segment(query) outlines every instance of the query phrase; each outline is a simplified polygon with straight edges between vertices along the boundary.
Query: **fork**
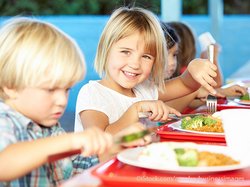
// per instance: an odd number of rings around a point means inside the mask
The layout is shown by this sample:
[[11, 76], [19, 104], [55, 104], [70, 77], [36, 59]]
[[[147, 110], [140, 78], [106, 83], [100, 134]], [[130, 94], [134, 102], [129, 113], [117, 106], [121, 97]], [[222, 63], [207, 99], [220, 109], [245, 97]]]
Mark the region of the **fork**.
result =
[[207, 112], [211, 114], [215, 113], [217, 110], [217, 98], [214, 96], [209, 94], [207, 97], [206, 104], [207, 108]]
[[[217, 111], [217, 98], [214, 96], [210, 94], [207, 97], [206, 104], [207, 108], [207, 112], [209, 113], [213, 113]], [[211, 63], [214, 63], [214, 44], [213, 46], [212, 44], [208, 46], [208, 58]]]

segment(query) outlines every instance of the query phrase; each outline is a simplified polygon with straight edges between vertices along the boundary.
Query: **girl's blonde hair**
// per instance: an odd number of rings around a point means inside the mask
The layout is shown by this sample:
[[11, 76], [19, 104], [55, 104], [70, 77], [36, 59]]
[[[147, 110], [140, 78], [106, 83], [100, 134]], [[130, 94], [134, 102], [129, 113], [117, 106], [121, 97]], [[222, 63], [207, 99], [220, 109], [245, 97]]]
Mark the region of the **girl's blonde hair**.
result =
[[162, 29], [159, 21], [155, 15], [151, 12], [147, 10], [141, 8], [135, 7], [130, 8], [122, 7], [113, 12], [103, 31], [98, 45], [96, 58], [95, 59], [95, 68], [100, 77], [107, 76], [107, 59], [111, 48], [113, 44], [126, 37], [138, 31], [141, 33], [145, 43], [146, 48], [149, 52], [155, 56], [155, 60], [150, 77], [150, 78], [156, 85], [160, 90], [164, 89], [164, 65], [167, 58], [167, 50], [166, 43]]
[[54, 26], [48, 23], [29, 18], [24, 18], [18, 17], [12, 19], [6, 23], [4, 25], [0, 30], [0, 96], [2, 99], [6, 99], [3, 89], [5, 87], [18, 90], [28, 87], [38, 87], [45, 82], [49, 82], [51, 87], [70, 87], [78, 81], [82, 79], [86, 68], [84, 62], [84, 58], [78, 46], [73, 39]]

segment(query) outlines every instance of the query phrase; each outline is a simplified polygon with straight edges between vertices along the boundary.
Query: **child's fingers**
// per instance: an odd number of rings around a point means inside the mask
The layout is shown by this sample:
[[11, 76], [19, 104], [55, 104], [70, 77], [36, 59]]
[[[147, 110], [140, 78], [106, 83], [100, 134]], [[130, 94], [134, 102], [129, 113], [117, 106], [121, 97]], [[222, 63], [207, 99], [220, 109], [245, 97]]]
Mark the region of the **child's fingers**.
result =
[[128, 143], [122, 143], [121, 146], [125, 147], [129, 147], [142, 146], [146, 145], [152, 142], [152, 137], [151, 135], [147, 135], [139, 139], [132, 141]]
[[103, 134], [105, 135], [100, 136], [99, 140], [99, 144], [97, 150], [96, 150], [98, 154], [101, 154], [108, 150], [112, 145], [113, 143], [113, 138], [111, 134], [105, 133]]
[[243, 86], [236, 85], [235, 89], [235, 93], [242, 95], [244, 95], [248, 92], [246, 87], [241, 87]]
[[204, 88], [210, 93], [214, 95], [217, 93], [215, 89], [210, 85], [206, 83], [206, 84], [203, 85]]
[[[207, 75], [204, 75], [203, 78], [204, 81], [211, 86], [215, 87], [216, 85], [217, 87], [217, 83], [211, 76]], [[201, 81], [201, 84], [203, 87], [202, 83]]]
[[94, 129], [88, 129], [86, 130], [84, 138], [85, 138], [85, 141], [83, 141], [83, 150], [82, 155], [87, 156], [93, 155], [96, 154], [100, 154], [102, 153], [110, 147], [111, 147], [113, 140], [112, 136], [109, 134], [104, 132], [97, 128], [92, 128]]

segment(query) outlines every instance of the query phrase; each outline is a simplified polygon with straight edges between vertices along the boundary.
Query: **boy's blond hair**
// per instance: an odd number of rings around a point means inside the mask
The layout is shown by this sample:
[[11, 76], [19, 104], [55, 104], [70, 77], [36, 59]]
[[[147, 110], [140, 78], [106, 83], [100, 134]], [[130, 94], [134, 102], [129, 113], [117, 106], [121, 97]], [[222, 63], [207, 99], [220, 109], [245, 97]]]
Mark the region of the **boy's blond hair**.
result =
[[3, 100], [7, 98], [3, 91], [4, 86], [5, 87], [12, 89], [20, 90], [26, 87], [38, 87], [45, 82], [49, 82], [51, 87], [70, 87], [78, 81], [82, 79], [85, 72], [84, 58], [78, 46], [73, 39], [51, 24], [34, 19], [17, 17], [12, 19], [3, 25], [0, 31], [0, 96]]
[[95, 68], [100, 77], [107, 76], [107, 61], [110, 50], [113, 44], [121, 39], [126, 37], [138, 31], [142, 34], [146, 47], [149, 52], [155, 56], [155, 62], [154, 62], [150, 78], [156, 85], [160, 90], [164, 90], [164, 70], [165, 62], [167, 58], [167, 50], [166, 43], [162, 29], [159, 21], [155, 15], [151, 12], [147, 10], [141, 8], [135, 7], [129, 8], [125, 7], [121, 7], [112, 14], [103, 31], [98, 45], [96, 58], [95, 59]]

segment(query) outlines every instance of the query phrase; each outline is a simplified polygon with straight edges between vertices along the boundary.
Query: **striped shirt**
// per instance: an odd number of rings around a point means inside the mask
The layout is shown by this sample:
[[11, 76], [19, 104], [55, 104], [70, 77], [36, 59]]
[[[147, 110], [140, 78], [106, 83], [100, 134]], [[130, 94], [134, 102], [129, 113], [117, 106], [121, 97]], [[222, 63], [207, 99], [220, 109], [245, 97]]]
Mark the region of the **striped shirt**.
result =
[[[30, 186], [34, 187], [39, 186], [43, 187], [56, 186], [65, 180], [68, 179], [75, 174], [79, 173], [88, 168], [100, 162], [96, 156], [88, 157], [83, 157], [79, 155], [78, 156], [67, 158], [51, 163], [47, 163], [36, 169], [32, 171], [26, 175], [18, 179], [12, 181], [6, 182], [0, 182], [0, 187], [5, 186], [23, 187]], [[59, 123], [54, 126], [50, 127], [44, 127], [37, 124], [32, 121], [26, 117], [11, 108], [0, 100], [0, 151], [4, 150], [8, 146], [15, 143], [20, 142], [34, 140], [51, 136], [56, 136], [66, 132], [61, 128]], [[18, 159], [18, 155], [12, 158]], [[41, 152], [42, 155], [42, 149]]]

